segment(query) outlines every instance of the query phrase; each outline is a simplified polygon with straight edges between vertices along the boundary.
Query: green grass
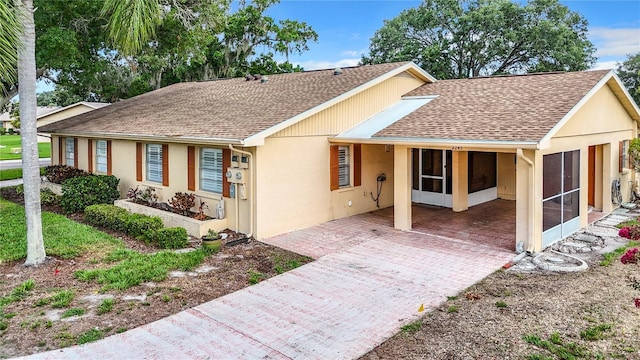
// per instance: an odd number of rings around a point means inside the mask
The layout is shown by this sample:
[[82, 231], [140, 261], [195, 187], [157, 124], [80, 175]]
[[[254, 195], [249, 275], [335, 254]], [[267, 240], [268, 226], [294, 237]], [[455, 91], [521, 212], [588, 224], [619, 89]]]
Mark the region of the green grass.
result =
[[99, 305], [96, 311], [97, 314], [100, 315], [107, 313], [111, 311], [112, 311], [115, 301], [112, 297], [108, 299], [104, 299]]
[[[124, 246], [122, 241], [114, 238], [89, 226], [77, 223], [61, 215], [42, 212], [43, 232], [46, 253], [64, 258], [73, 258], [85, 253], [94, 252], [94, 253], [107, 252]], [[0, 262], [14, 261], [26, 258], [26, 229], [24, 207], [5, 200], [0, 199], [0, 248]]]
[[74, 273], [75, 277], [83, 281], [95, 281], [100, 284], [103, 284], [102, 291], [114, 289], [119, 290], [124, 290], [148, 281], [154, 281], [158, 282], [166, 279], [167, 275], [170, 270], [176, 270], [189, 271], [201, 264], [205, 257], [205, 253], [200, 250], [184, 253], [176, 253], [169, 251], [164, 251], [153, 254], [141, 254], [131, 250], [125, 249], [119, 249], [112, 252], [105, 260], [112, 262], [119, 262], [114, 266], [107, 268], [87, 270], [81, 270]]
[[414, 333], [420, 330], [422, 326], [422, 322], [421, 320], [417, 320], [413, 322], [412, 322], [401, 327], [401, 330], [404, 332]]
[[497, 301], [499, 302], [495, 302], [497, 303], [495, 304], [497, 308], [507, 308], [508, 306], [506, 302], [502, 301]]
[[3, 180], [10, 180], [22, 178], [22, 168], [19, 168], [15, 169], [6, 169], [0, 170], [0, 181]]
[[85, 309], [79, 308], [73, 308], [66, 310], [61, 316], [61, 318], [65, 318], [75, 316], [81, 316], [85, 314]]
[[459, 309], [459, 307], [458, 306], [452, 305], [453, 306], [449, 306], [447, 310], [447, 313], [457, 313]]
[[[523, 338], [526, 342], [539, 348], [544, 349], [555, 355], [560, 359], [570, 360], [575, 359], [588, 358], [590, 354], [585, 348], [573, 342], [567, 342], [563, 340], [559, 333], [555, 332], [546, 340], [541, 339], [538, 335], [525, 335]], [[530, 359], [546, 359], [549, 357], [542, 357], [542, 355], [532, 355], [527, 358]]]
[[12, 290], [10, 294], [2, 297], [0, 297], [0, 313], [3, 313], [5, 307], [10, 304], [24, 299], [35, 286], [35, 282], [31, 279], [29, 279], [24, 282]]
[[583, 340], [594, 341], [600, 340], [605, 338], [611, 335], [612, 325], [608, 324], [601, 324], [596, 326], [588, 328], [585, 330], [580, 332], [580, 336]]
[[80, 335], [79, 334], [77, 342], [79, 345], [87, 343], [96, 341], [102, 339], [104, 336], [104, 332], [103, 334], [102, 330], [96, 329], [91, 329]]
[[604, 258], [600, 263], [601, 266], [610, 266], [613, 261], [616, 260], [624, 254], [627, 249], [632, 247], [639, 246], [640, 242], [635, 241], [631, 241], [626, 244], [626, 245], [619, 248], [611, 252], [603, 254], [603, 258]]
[[253, 285], [258, 283], [266, 278], [265, 274], [252, 270], [248, 273], [249, 278], [248, 281], [248, 282]]
[[[21, 159], [23, 154], [13, 154], [11, 151], [12, 148], [21, 148], [21, 139], [20, 135], [0, 135], [0, 145], [5, 146], [0, 148], [0, 160], [8, 160]], [[38, 143], [39, 158], [49, 158], [51, 155], [51, 146], [49, 142]]]

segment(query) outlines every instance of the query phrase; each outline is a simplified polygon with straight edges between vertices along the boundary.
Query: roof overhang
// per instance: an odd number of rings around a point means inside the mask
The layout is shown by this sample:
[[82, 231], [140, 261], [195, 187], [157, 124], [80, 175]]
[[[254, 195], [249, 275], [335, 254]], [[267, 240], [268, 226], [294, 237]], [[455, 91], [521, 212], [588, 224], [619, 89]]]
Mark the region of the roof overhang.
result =
[[531, 149], [535, 150], [540, 149], [539, 143], [535, 141], [506, 141], [451, 139], [421, 138], [397, 138], [387, 137], [363, 138], [347, 138], [329, 137], [330, 143], [340, 143], [351, 144], [355, 143], [362, 144], [393, 145], [400, 145], [421, 148], [426, 148], [445, 149], [458, 151], [462, 151], [482, 149], [506, 150], [525, 149]]
[[403, 72], [408, 72], [414, 76], [426, 82], [434, 82], [437, 80], [422, 69], [413, 62], [409, 62], [359, 86], [317, 106], [279, 123], [271, 127], [249, 137], [244, 140], [245, 146], [258, 146], [263, 145], [266, 138], [309, 117], [318, 113], [361, 92], [381, 83]]
[[169, 143], [178, 143], [202, 145], [220, 145], [224, 146], [229, 144], [236, 145], [245, 146], [243, 141], [239, 139], [227, 139], [203, 137], [173, 136], [158, 136], [152, 135], [132, 134], [110, 133], [99, 133], [77, 132], [45, 132], [48, 134], [54, 134], [61, 137], [81, 137], [105, 139], [127, 140], [134, 141], [156, 142]]

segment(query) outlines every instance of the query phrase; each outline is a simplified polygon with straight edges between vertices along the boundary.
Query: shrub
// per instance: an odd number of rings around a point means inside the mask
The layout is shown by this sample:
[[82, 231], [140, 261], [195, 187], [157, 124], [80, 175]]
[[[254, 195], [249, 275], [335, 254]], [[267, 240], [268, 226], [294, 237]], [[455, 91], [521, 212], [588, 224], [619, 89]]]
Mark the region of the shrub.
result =
[[161, 218], [156, 216], [150, 216], [142, 214], [134, 214], [136, 213], [128, 215], [126, 222], [126, 231], [130, 236], [137, 237], [141, 236], [146, 235], [150, 232], [159, 230], [163, 228], [163, 223]]
[[9, 135], [13, 135], [15, 132], [16, 131], [12, 128], [9, 128], [7, 132], [8, 132]]
[[638, 263], [640, 256], [638, 248], [632, 248], [634, 249], [629, 249], [621, 258], [621, 262], [624, 264], [634, 264]]
[[195, 206], [195, 194], [185, 193], [181, 192], [177, 192], [168, 202], [176, 211], [183, 215], [188, 216], [191, 208]]
[[5, 135], [6, 133], [6, 129], [4, 127], [0, 127], [0, 135]]
[[62, 185], [62, 196], [61, 205], [65, 211], [69, 213], [78, 212], [82, 212], [87, 206], [95, 204], [112, 204], [114, 200], [119, 199], [119, 192], [117, 188], [119, 179], [111, 175], [92, 175], [90, 176], [78, 177], [66, 180]]
[[93, 226], [98, 226], [118, 231], [125, 231], [128, 218], [130, 214], [126, 209], [109, 204], [96, 204], [85, 207], [84, 219], [87, 223]]
[[66, 180], [72, 178], [80, 177], [89, 175], [89, 173], [83, 170], [75, 168], [70, 166], [64, 165], [52, 165], [44, 168], [44, 174], [47, 178], [47, 180], [53, 183], [62, 184]]
[[181, 227], [175, 227], [173, 228], [165, 228], [150, 232], [148, 235], [149, 239], [160, 248], [167, 249], [176, 249], [183, 248], [187, 246], [188, 235], [185, 229]]
[[41, 189], [40, 193], [41, 203], [45, 205], [50, 205], [59, 202], [60, 198], [59, 196], [49, 189], [45, 188], [46, 189]]

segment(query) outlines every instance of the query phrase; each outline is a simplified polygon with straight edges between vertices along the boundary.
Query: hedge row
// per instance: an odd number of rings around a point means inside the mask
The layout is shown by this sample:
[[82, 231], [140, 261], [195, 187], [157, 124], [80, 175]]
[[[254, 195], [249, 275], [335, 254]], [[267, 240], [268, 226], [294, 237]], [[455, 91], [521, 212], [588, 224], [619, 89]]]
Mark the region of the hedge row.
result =
[[159, 217], [133, 213], [131, 213], [125, 209], [113, 205], [105, 204], [97, 204], [86, 207], [84, 212], [85, 220], [88, 224], [124, 232], [133, 237], [142, 238], [146, 241], [154, 244], [160, 248], [167, 249], [174, 249], [187, 247], [188, 242], [188, 236], [186, 230], [180, 227], [176, 228], [163, 228], [163, 222]]
[[113, 204], [114, 200], [118, 199], [120, 195], [118, 189], [119, 179], [111, 175], [91, 175], [67, 179], [62, 184], [62, 194], [61, 205], [65, 212], [71, 213], [84, 211], [87, 206], [97, 204]]

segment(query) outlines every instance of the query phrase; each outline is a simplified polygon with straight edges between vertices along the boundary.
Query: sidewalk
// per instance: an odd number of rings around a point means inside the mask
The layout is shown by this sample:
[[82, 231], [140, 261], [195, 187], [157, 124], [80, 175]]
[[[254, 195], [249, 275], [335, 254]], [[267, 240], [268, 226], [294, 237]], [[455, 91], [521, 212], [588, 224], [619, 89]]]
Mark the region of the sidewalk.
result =
[[23, 183], [23, 179], [22, 178], [18, 178], [20, 179], [6, 180], [0, 181], [0, 188], [5, 187], [7, 187], [19, 185]]

